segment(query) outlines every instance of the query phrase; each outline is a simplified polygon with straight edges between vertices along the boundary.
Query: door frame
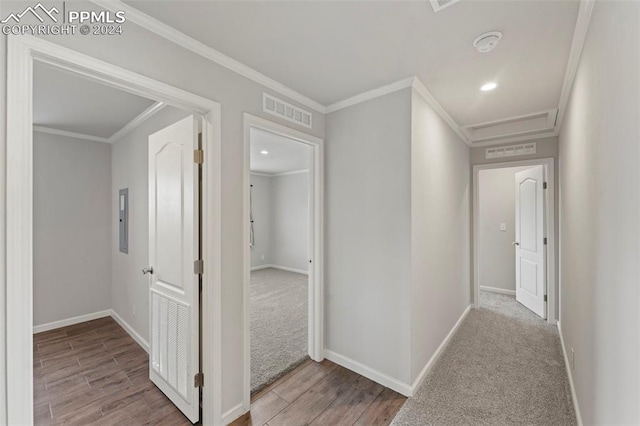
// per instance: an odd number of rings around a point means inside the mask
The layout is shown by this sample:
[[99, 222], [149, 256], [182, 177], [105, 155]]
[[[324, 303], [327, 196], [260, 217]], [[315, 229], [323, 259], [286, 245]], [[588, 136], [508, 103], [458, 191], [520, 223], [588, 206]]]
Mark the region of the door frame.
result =
[[244, 132], [243, 201], [243, 293], [244, 345], [243, 352], [244, 376], [243, 409], [247, 412], [250, 408], [250, 311], [250, 186], [250, 132], [252, 128], [270, 132], [304, 144], [310, 147], [309, 182], [310, 193], [309, 226], [309, 257], [311, 265], [309, 269], [308, 316], [308, 350], [310, 358], [318, 362], [324, 360], [324, 280], [323, 276], [324, 244], [323, 226], [324, 222], [324, 144], [323, 139], [253, 115], [244, 113]]
[[203, 168], [202, 209], [205, 218], [201, 231], [203, 258], [207, 266], [204, 270], [202, 300], [203, 353], [202, 362], [203, 374], [211, 381], [203, 389], [203, 408], [202, 419], [204, 424], [222, 424], [222, 419], [221, 304], [221, 108], [219, 103], [202, 97], [34, 36], [9, 36], [8, 37], [7, 68], [7, 119], [6, 146], [0, 146], [0, 150], [6, 150], [6, 176], [1, 176], [1, 186], [6, 188], [6, 275], [0, 285], [0, 291], [6, 290], [6, 303], [0, 304], [0, 318], [6, 318], [6, 342], [9, 349], [6, 354], [6, 385], [6, 420], [8, 424], [33, 424], [33, 245], [32, 241], [33, 229], [33, 128], [33, 62], [39, 61], [119, 89], [189, 111], [203, 117], [203, 141], [205, 153]]
[[479, 309], [479, 256], [478, 252], [479, 232], [478, 228], [479, 212], [479, 173], [483, 170], [542, 165], [547, 186], [545, 193], [545, 231], [548, 243], [546, 247], [546, 263], [547, 267], [546, 276], [547, 312], [547, 321], [549, 325], [556, 325], [558, 321], [556, 313], [557, 299], [556, 265], [555, 256], [556, 252], [555, 193], [555, 162], [554, 158], [536, 159], [473, 165], [473, 242], [472, 246], [473, 254], [473, 278], [472, 296], [474, 307]]

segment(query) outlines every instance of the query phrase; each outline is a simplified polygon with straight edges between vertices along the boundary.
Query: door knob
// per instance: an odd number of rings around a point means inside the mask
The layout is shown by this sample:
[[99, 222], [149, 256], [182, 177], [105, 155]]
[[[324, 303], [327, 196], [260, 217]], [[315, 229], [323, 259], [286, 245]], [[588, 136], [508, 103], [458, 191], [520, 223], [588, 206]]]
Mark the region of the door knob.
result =
[[513, 242], [512, 245], [518, 246], [521, 244], [518, 242]]
[[143, 274], [153, 274], [153, 267], [149, 267], [147, 268], [143, 268], [142, 271]]

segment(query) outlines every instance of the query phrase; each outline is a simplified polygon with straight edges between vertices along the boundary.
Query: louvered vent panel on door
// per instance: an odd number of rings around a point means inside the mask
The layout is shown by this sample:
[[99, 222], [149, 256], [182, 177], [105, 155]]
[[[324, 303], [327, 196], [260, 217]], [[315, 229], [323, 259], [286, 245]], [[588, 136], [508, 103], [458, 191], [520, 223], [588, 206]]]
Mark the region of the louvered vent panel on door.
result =
[[189, 329], [189, 307], [177, 302], [162, 294], [152, 290], [152, 315], [159, 320], [152, 322], [152, 368], [159, 375], [188, 402], [190, 402], [190, 394], [188, 390], [189, 379], [192, 375], [189, 363]]
[[266, 93], [263, 93], [263, 111], [311, 129], [312, 125], [312, 113], [304, 110], [286, 102]]

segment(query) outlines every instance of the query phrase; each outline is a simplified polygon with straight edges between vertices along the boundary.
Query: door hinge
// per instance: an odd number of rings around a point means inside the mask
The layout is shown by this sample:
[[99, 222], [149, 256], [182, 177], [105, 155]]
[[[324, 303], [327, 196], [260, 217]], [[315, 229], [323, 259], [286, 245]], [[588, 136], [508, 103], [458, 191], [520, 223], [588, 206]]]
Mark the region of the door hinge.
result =
[[543, 242], [544, 245], [547, 245], [547, 237], [544, 237]]
[[194, 273], [197, 274], [203, 274], [204, 265], [203, 260], [197, 260], [195, 261], [194, 262]]
[[547, 189], [547, 182], [543, 182], [543, 189]]
[[198, 150], [194, 150], [194, 163], [199, 164], [203, 164], [204, 162], [204, 151], [200, 149], [196, 149]]
[[203, 373], [199, 372], [194, 377], [194, 386], [200, 388], [204, 386], [204, 380]]
[[544, 302], [547, 302], [547, 295], [544, 295]]

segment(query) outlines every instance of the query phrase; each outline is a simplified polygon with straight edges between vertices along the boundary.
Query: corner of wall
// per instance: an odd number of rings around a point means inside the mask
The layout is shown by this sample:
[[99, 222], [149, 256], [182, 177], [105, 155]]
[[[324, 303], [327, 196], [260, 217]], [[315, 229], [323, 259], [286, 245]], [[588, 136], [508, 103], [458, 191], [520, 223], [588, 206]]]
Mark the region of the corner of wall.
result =
[[458, 323], [460, 315], [468, 309], [470, 297], [470, 228], [471, 224], [469, 148], [448, 123], [419, 91], [413, 89], [411, 101], [411, 294], [411, 344], [410, 376], [412, 380], [422, 376], [430, 367], [450, 334], [451, 327]]

